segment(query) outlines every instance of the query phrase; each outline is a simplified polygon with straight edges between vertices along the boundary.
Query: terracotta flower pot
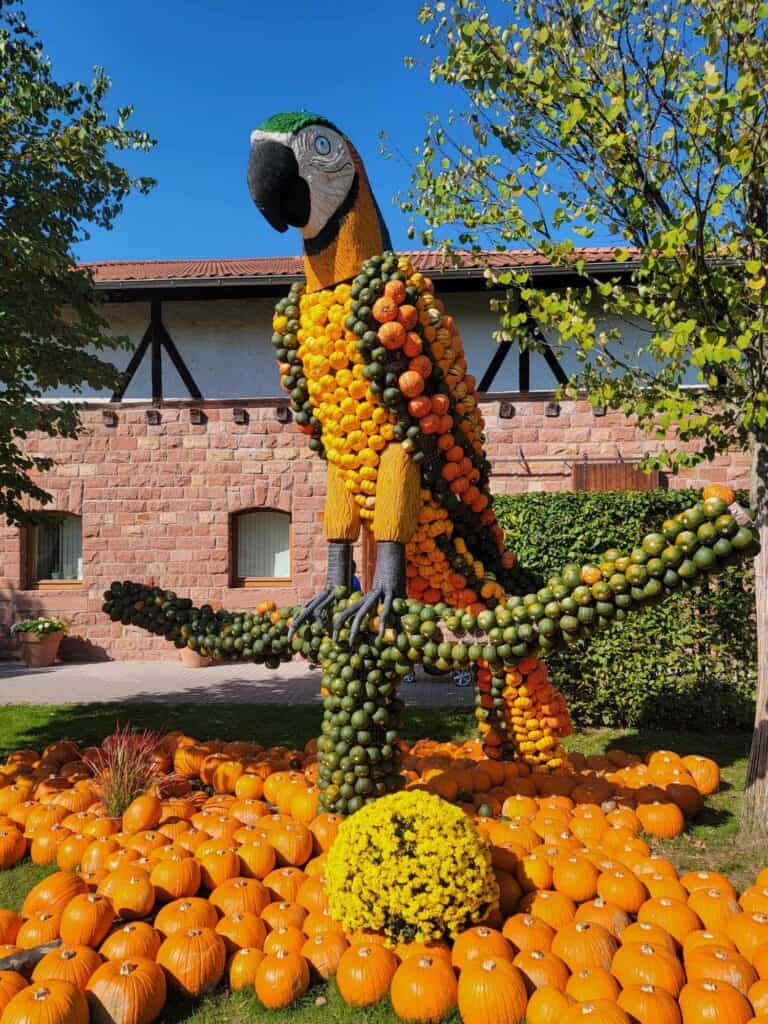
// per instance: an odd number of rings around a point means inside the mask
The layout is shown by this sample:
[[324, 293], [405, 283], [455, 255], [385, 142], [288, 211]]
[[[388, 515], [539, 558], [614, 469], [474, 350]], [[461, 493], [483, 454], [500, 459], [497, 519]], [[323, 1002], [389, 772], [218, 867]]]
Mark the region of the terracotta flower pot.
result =
[[19, 633], [19, 637], [22, 659], [29, 668], [44, 667], [48, 667], [54, 664], [57, 656], [60, 643], [64, 633], [59, 631], [44, 634], [28, 633]]
[[187, 647], [180, 649], [179, 655], [182, 663], [186, 668], [204, 668], [212, 665], [212, 659], [209, 657], [202, 656], [197, 652]]

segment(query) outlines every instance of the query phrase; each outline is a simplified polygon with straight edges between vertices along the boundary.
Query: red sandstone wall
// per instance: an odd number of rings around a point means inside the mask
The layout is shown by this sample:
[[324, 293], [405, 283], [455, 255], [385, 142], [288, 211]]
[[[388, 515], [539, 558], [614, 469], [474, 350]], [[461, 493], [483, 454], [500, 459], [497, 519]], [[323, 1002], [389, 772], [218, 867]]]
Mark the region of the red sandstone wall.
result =
[[[131, 578], [173, 588], [197, 601], [214, 600], [231, 609], [247, 609], [268, 596], [285, 605], [307, 598], [324, 583], [323, 525], [324, 464], [309, 453], [305, 438], [294, 426], [277, 423], [273, 402], [202, 402], [208, 423], [191, 425], [188, 403], [163, 405], [161, 425], [148, 425], [145, 404], [117, 407], [119, 423], [113, 429], [103, 425], [101, 406], [84, 411], [85, 430], [78, 441], [37, 440], [35, 451], [56, 457], [57, 467], [41, 482], [55, 498], [49, 509], [77, 513], [83, 516], [83, 586], [61, 591], [23, 590], [19, 530], [0, 526], [0, 652], [10, 653], [7, 630], [13, 621], [36, 614], [59, 614], [71, 622], [71, 632], [61, 652], [65, 658], [159, 659], [177, 657], [168, 642], [110, 622], [100, 611], [103, 592], [112, 580]], [[511, 395], [516, 410], [513, 419], [498, 419], [498, 401], [485, 402], [489, 452], [494, 468], [494, 491], [569, 490], [573, 458], [633, 458], [655, 445], [617, 414], [596, 418], [586, 403], [563, 403], [559, 418], [545, 417], [546, 398], [522, 400]], [[266, 590], [229, 587], [229, 515], [261, 505], [291, 512], [293, 584]], [[672, 486], [700, 485], [713, 479], [745, 487], [749, 476], [746, 456], [736, 454], [670, 480]], [[232, 406], [248, 407], [250, 423], [237, 426], [232, 417]]]

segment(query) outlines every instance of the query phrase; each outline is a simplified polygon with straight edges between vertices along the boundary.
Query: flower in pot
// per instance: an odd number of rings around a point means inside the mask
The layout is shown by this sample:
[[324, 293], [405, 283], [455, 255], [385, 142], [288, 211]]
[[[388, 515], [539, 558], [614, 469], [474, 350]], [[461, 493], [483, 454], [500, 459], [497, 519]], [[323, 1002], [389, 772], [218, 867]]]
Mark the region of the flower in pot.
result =
[[27, 667], [47, 667], [53, 664], [56, 659], [61, 639], [68, 629], [68, 623], [61, 619], [41, 617], [16, 623], [11, 627], [11, 633], [19, 639], [21, 647], [21, 656]]

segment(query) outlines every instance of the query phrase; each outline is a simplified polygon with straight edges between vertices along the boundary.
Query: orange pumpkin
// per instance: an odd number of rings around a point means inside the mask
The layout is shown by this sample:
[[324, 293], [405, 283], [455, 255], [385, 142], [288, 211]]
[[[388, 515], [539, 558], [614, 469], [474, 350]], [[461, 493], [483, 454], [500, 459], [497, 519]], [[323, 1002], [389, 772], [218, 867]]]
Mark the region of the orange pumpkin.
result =
[[7, 1005], [14, 996], [27, 987], [28, 983], [24, 977], [16, 971], [8, 970], [2, 970], [0, 973], [0, 1016]]
[[91, 1017], [91, 1024], [152, 1024], [162, 1013], [166, 999], [166, 977], [161, 967], [149, 958], [134, 957], [108, 961], [96, 970], [88, 982], [87, 994]]
[[195, 998], [214, 988], [220, 980], [224, 972], [226, 961], [226, 951], [223, 938], [212, 929], [204, 927], [175, 931], [165, 939], [157, 953], [157, 963], [164, 969], [173, 988], [185, 996]]
[[560, 958], [572, 972], [581, 970], [585, 968], [602, 967], [606, 969], [610, 967], [612, 959], [618, 948], [618, 942], [602, 925], [582, 921], [565, 926], [554, 936], [551, 952]]
[[155, 796], [143, 795], [133, 800], [123, 814], [122, 821], [123, 831], [128, 833], [144, 831], [154, 829], [159, 822], [162, 814], [162, 801]]
[[155, 918], [154, 926], [163, 937], [167, 937], [178, 931], [185, 931], [195, 928], [215, 928], [218, 921], [218, 917], [215, 906], [207, 900], [197, 897], [193, 897], [188, 899], [172, 901], [160, 909]]
[[600, 999], [616, 1001], [620, 992], [620, 988], [616, 980], [609, 971], [601, 967], [583, 968], [570, 976], [566, 986], [565, 992], [578, 1002], [590, 1002]]
[[46, 982], [53, 979], [70, 982], [83, 992], [90, 977], [102, 962], [101, 955], [87, 946], [72, 947], [60, 946], [44, 955], [36, 965], [32, 974], [32, 982]]
[[484, 926], [477, 926], [461, 932], [456, 938], [453, 945], [451, 961], [456, 970], [461, 971], [470, 963], [475, 960], [481, 960], [490, 958], [495, 960], [504, 959], [512, 962], [515, 952], [500, 931]]
[[58, 1024], [89, 1024], [89, 1013], [85, 995], [74, 985], [66, 981], [52, 979], [44, 983], [28, 985], [11, 998], [4, 1010], [3, 1017], [7, 1024], [22, 1024], [22, 1022], [36, 1022], [49, 1021]]
[[507, 919], [502, 930], [502, 934], [512, 945], [517, 952], [536, 949], [546, 952], [550, 949], [556, 931], [545, 922], [529, 914], [518, 913]]
[[528, 1002], [525, 1016], [526, 1024], [559, 1024], [565, 1012], [573, 1002], [572, 998], [562, 991], [553, 987], [542, 986], [532, 993]]
[[450, 965], [442, 957], [418, 956], [406, 959], [396, 970], [392, 979], [390, 997], [395, 1014], [405, 1020], [423, 1022], [439, 1022], [456, 1005], [458, 993], [456, 978]]
[[679, 1003], [683, 1024], [702, 1024], [713, 1021], [726, 1021], [730, 1024], [746, 1024], [753, 1016], [752, 1009], [746, 997], [730, 985], [724, 982], [703, 980], [688, 982], [680, 992]]
[[336, 974], [341, 958], [350, 947], [345, 938], [337, 932], [329, 931], [316, 933], [313, 937], [306, 940], [300, 951], [320, 977], [326, 980]]
[[269, 902], [269, 893], [263, 884], [256, 879], [246, 878], [233, 878], [216, 887], [211, 893], [209, 899], [211, 905], [219, 910], [225, 915], [229, 914], [250, 912], [259, 915]]
[[529, 994], [541, 987], [551, 987], [564, 991], [570, 975], [567, 965], [555, 954], [538, 950], [525, 950], [518, 953], [512, 962], [523, 974]]
[[524, 1016], [527, 1003], [527, 992], [521, 973], [505, 958], [486, 957], [472, 961], [460, 972], [457, 994], [459, 1013], [464, 1024], [517, 1024]]
[[254, 978], [254, 986], [257, 996], [265, 1007], [270, 1009], [289, 1006], [307, 990], [310, 980], [310, 973], [308, 961], [298, 953], [288, 952], [279, 952], [273, 955], [267, 956], [258, 964]]
[[230, 959], [228, 967], [228, 977], [230, 988], [235, 991], [253, 986], [258, 968], [265, 956], [261, 949], [243, 948], [237, 950]]
[[648, 985], [663, 989], [675, 998], [685, 983], [685, 973], [681, 964], [674, 954], [662, 946], [654, 945], [650, 943], [629, 943], [619, 948], [615, 954], [611, 966], [611, 971], [624, 989], [629, 986]]
[[215, 930], [224, 940], [227, 952], [231, 953], [242, 948], [248, 948], [263, 949], [265, 940], [267, 936], [267, 928], [262, 919], [252, 912], [240, 913], [236, 912], [221, 918], [216, 925]]
[[735, 500], [735, 494], [733, 490], [725, 485], [714, 483], [705, 486], [702, 491], [702, 499], [706, 500], [710, 498], [718, 498], [725, 502], [727, 505], [731, 505]]
[[617, 1001], [618, 1005], [629, 1014], [630, 1018], [638, 1024], [681, 1024], [681, 1014], [676, 1000], [665, 990], [649, 985], [642, 985], [625, 987], [619, 995]]
[[383, 945], [353, 944], [342, 955], [337, 965], [336, 983], [344, 1001], [350, 1005], [361, 1007], [371, 1005], [381, 1000], [389, 990], [398, 962], [394, 954]]
[[726, 982], [745, 995], [758, 979], [756, 971], [742, 955], [737, 952], [712, 946], [704, 946], [694, 950], [686, 957], [685, 966], [688, 981], [705, 980]]
[[103, 957], [109, 960], [119, 960], [139, 957], [154, 959], [162, 941], [160, 933], [147, 922], [134, 921], [124, 925], [111, 933], [103, 942], [99, 951]]

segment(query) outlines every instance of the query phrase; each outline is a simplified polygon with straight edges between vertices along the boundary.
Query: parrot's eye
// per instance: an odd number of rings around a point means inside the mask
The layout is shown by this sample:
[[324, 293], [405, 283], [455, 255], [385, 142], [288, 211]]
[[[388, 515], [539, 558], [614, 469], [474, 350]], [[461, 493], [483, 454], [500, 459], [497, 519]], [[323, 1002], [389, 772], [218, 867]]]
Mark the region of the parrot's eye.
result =
[[330, 142], [326, 136], [319, 135], [315, 138], [314, 145], [316, 153], [321, 156], [328, 156], [332, 148]]

